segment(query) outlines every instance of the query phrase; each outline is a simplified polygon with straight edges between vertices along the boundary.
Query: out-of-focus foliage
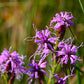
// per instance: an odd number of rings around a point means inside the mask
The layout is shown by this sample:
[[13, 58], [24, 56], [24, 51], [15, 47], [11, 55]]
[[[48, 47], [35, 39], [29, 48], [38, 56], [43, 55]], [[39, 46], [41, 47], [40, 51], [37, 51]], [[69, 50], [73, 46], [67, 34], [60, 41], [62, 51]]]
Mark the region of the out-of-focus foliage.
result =
[[[50, 21], [55, 14], [55, 13], [59, 12], [64, 11], [72, 12], [73, 16], [75, 17], [73, 21], [74, 21], [75, 25], [73, 29], [72, 30], [77, 37], [79, 42], [84, 42], [84, 14], [82, 10], [81, 6], [79, 2], [79, 0], [0, 0], [0, 54], [4, 48], [10, 48], [8, 47], [12, 46], [13, 50], [17, 50], [20, 54], [27, 55], [27, 58], [35, 52], [37, 45], [35, 43], [26, 41], [24, 39], [27, 37], [31, 37], [35, 35], [35, 32], [33, 28], [32, 24], [35, 24], [38, 30], [45, 29], [46, 25], [49, 25]], [[28, 78], [24, 75], [22, 80], [20, 82], [16, 80], [15, 84], [27, 84], [26, 80], [24, 79]], [[83, 55], [84, 49], [84, 48], [80, 48], [80, 57], [83, 58], [84, 54]], [[71, 34], [69, 30], [68, 28], [65, 37], [66, 38], [72, 35]], [[71, 84], [73, 84], [76, 82], [77, 78], [75, 75], [73, 79], [73, 83], [71, 81]], [[0, 84], [4, 84], [4, 83], [1, 77], [0, 80]], [[84, 83], [84, 78], [81, 74], [82, 80], [82, 84]], [[81, 2], [84, 8], [84, 0], [81, 0]], [[81, 64], [81, 68], [84, 69], [83, 64]], [[26, 65], [27, 67], [27, 62]]]

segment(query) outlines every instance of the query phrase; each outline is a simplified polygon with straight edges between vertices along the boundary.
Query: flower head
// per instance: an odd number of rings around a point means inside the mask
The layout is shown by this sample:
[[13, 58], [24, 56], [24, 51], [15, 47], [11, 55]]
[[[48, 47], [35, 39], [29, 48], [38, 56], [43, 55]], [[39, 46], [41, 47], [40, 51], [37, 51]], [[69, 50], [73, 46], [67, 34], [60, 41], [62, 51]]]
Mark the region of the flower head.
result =
[[[74, 25], [72, 21], [70, 20], [73, 19], [72, 13], [68, 12], [60, 12], [60, 14], [56, 13], [55, 18], [54, 16], [52, 21], [51, 19], [50, 26], [56, 30], [57, 29], [61, 27], [62, 26], [63, 26], [67, 27], [71, 25], [72, 27]], [[55, 24], [54, 28], [53, 25], [53, 24]]]
[[6, 49], [4, 49], [0, 56], [0, 70], [2, 73], [6, 73], [4, 72], [9, 73], [15, 73], [17, 76], [18, 72], [21, 73], [25, 73], [25, 70], [26, 68], [22, 66], [24, 64], [23, 59], [22, 57], [24, 56], [20, 57], [19, 54], [15, 51], [11, 53], [10, 54], [10, 49], [9, 51]]
[[65, 84], [65, 82], [68, 78], [70, 75], [66, 76], [63, 78], [61, 77], [60, 79], [59, 76], [57, 74], [53, 76], [56, 77], [58, 81], [54, 84]]
[[39, 43], [38, 51], [39, 50], [40, 50], [42, 46], [46, 52], [45, 53], [49, 52], [47, 51], [49, 50], [53, 51], [54, 50], [53, 45], [52, 43], [56, 44], [56, 37], [50, 37], [51, 32], [47, 29], [46, 30], [38, 31], [36, 31], [35, 42], [35, 43]]
[[[31, 67], [32, 67], [32, 69], [28, 69], [27, 74], [33, 78], [36, 78], [34, 79], [38, 78], [42, 78], [43, 76], [43, 74], [47, 74], [47, 72], [42, 69], [46, 68], [46, 66], [47, 62], [41, 62], [40, 60], [38, 64], [34, 62], [36, 61], [32, 60], [32, 65], [31, 63], [27, 64]], [[32, 74], [28, 74], [31, 72], [32, 72]]]
[[80, 59], [78, 58], [80, 57], [76, 56], [77, 52], [77, 47], [74, 45], [61, 42], [60, 42], [58, 47], [59, 47], [60, 50], [58, 52], [58, 56], [60, 56], [61, 60], [60, 62], [63, 64], [63, 63], [67, 64], [70, 59], [71, 63], [72, 64], [76, 64], [76, 61]]

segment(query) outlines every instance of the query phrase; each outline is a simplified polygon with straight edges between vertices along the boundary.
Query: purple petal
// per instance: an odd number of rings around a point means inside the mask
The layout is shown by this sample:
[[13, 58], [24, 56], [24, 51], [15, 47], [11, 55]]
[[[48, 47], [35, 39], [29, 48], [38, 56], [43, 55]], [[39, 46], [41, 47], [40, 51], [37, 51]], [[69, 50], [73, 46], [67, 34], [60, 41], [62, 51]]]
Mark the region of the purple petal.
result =
[[76, 60], [79, 60], [79, 57], [75, 55], [71, 55], [72, 58]]
[[20, 73], [26, 73], [26, 67], [20, 67], [19, 70]]
[[55, 43], [56, 45], [56, 37], [52, 37], [47, 40], [51, 42], [51, 43]]
[[68, 60], [68, 55], [65, 55], [65, 59], [64, 63], [67, 64]]
[[77, 52], [77, 48], [74, 44], [71, 50], [72, 54], [74, 54], [74, 56]]
[[66, 80], [71, 76], [73, 76], [73, 74], [71, 75], [66, 76], [62, 79], [65, 81]]
[[73, 58], [70, 58], [71, 62], [71, 64], [74, 64], [75, 60], [74, 62]]
[[47, 75], [47, 72], [42, 69], [41, 68], [41, 72], [42, 72]]
[[64, 18], [64, 12], [60, 12], [62, 18], [63, 16]]
[[1, 54], [1, 55], [9, 57], [7, 56], [11, 55], [9, 53], [9, 50], [8, 52], [5, 48], [2, 53]]
[[40, 77], [38, 76], [38, 72], [35, 72], [35, 78], [36, 78]]
[[33, 72], [30, 76], [33, 78], [35, 74], [35, 72]]
[[35, 67], [36, 62], [35, 64], [35, 60], [32, 60], [33, 67], [34, 65]]
[[74, 23], [70, 20], [68, 20], [68, 23], [72, 26], [74, 26]]
[[50, 25], [51, 27], [53, 23], [56, 22], [56, 19], [52, 19], [54, 20], [51, 20]]
[[51, 33], [51, 30], [50, 32], [47, 28], [45, 31], [46, 38], [47, 36], [48, 38]]
[[44, 60], [47, 56], [45, 53], [44, 55], [40, 60], [38, 65], [40, 65]]
[[42, 34], [45, 38], [45, 31], [47, 30], [42, 30]]
[[28, 69], [27, 73], [34, 71], [34, 69]]
[[35, 39], [35, 43], [41, 43], [41, 40], [39, 40]]
[[12, 54], [11, 52], [11, 56], [16, 57], [20, 56], [19, 55], [15, 50]]
[[59, 76], [56, 74], [53, 76], [56, 77], [59, 81]]
[[61, 51], [59, 51], [57, 52], [58, 56], [63, 55], [65, 55], [65, 52]]
[[40, 38], [41, 39], [42, 38], [42, 34], [38, 31], [37, 33], [36, 31], [36, 37]]
[[30, 62], [28, 65], [29, 66], [34, 67]]
[[40, 68], [46, 68], [47, 62], [42, 62], [44, 63], [40, 64]]
[[59, 28], [61, 25], [59, 21], [54, 27], [55, 30]]
[[47, 54], [48, 52], [49, 54], [50, 50], [46, 48], [44, 50], [43, 48], [43, 53]]
[[39, 51], [41, 48], [42, 44], [39, 44], [38, 49]]

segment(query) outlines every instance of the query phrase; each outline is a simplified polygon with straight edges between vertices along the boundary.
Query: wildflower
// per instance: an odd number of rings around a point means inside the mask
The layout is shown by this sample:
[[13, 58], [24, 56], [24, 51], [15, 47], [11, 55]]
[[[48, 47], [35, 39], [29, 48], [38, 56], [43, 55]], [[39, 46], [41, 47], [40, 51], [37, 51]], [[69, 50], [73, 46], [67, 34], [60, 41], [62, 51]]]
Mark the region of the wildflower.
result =
[[63, 48], [65, 43], [63, 42], [65, 41], [61, 41], [60, 43], [59, 41], [58, 48], [61, 49]]
[[[32, 69], [28, 69], [27, 74], [33, 78], [35, 78], [35, 79], [44, 77], [43, 74], [47, 74], [47, 72], [42, 69], [45, 69], [46, 67], [47, 62], [41, 62], [40, 60], [38, 64], [34, 62], [36, 61], [32, 60], [32, 65], [31, 63], [27, 64], [31, 67], [32, 67]], [[32, 74], [28, 74], [31, 72], [34, 72]]]
[[[73, 19], [72, 13], [70, 12], [60, 12], [60, 14], [56, 13], [55, 18], [54, 16], [52, 21], [51, 19], [50, 26], [56, 30], [57, 29], [61, 27], [61, 26], [65, 26], [65, 28], [71, 25], [72, 26], [74, 26], [73, 22], [70, 20]], [[53, 25], [53, 24], [55, 24], [54, 28]]]
[[62, 41], [62, 45], [60, 42], [59, 48], [60, 46], [60, 50], [58, 52], [58, 56], [60, 56], [61, 60], [60, 62], [63, 64], [63, 63], [67, 64], [70, 59], [71, 63], [72, 64], [76, 64], [76, 61], [80, 59], [78, 58], [80, 57], [76, 56], [77, 52], [77, 47], [74, 45], [70, 44], [68, 45], [67, 43], [63, 43]]
[[54, 84], [65, 84], [65, 82], [68, 78], [69, 77], [72, 75], [65, 76], [64, 78], [61, 77], [60, 79], [59, 76], [57, 74], [53, 76], [56, 77], [58, 81]]
[[54, 51], [53, 44], [53, 43], [56, 44], [56, 37], [50, 37], [51, 32], [47, 29], [46, 30], [42, 30], [40, 33], [40, 31], [36, 31], [35, 42], [35, 43], [39, 43], [38, 51], [39, 50], [40, 50], [42, 46], [44, 49], [44, 51], [47, 51], [44, 53], [48, 52], [48, 50]]
[[[4, 49], [0, 56], [0, 71], [3, 73], [15, 73], [15, 75], [19, 76], [17, 75], [18, 73], [18, 72], [22, 74], [23, 73], [25, 73], [25, 70], [26, 68], [22, 66], [24, 64], [23, 60], [23, 56], [21, 57], [20, 58], [19, 54], [15, 51], [11, 53], [10, 54], [10, 49], [9, 51], [6, 49]], [[17, 77], [17, 79], [18, 79], [18, 78]]]

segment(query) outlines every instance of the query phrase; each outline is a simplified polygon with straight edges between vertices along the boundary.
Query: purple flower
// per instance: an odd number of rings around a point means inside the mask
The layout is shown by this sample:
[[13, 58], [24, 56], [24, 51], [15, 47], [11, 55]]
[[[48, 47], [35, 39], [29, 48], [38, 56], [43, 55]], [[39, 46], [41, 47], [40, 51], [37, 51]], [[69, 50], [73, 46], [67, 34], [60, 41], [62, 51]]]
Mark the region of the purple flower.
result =
[[4, 49], [0, 56], [0, 70], [2, 73], [6, 73], [4, 72], [9, 73], [10, 72], [11, 73], [15, 73], [17, 76], [18, 72], [21, 73], [25, 73], [25, 70], [26, 68], [22, 66], [24, 64], [23, 60], [23, 56], [21, 57], [20, 58], [19, 54], [15, 51], [11, 53], [10, 54], [10, 49], [9, 51], [6, 49]]
[[61, 42], [60, 42], [58, 47], [59, 47], [60, 50], [58, 51], [58, 55], [61, 59], [60, 63], [62, 63], [63, 65], [63, 63], [67, 64], [70, 59], [71, 63], [72, 64], [76, 64], [76, 61], [80, 59], [78, 58], [80, 57], [76, 56], [77, 52], [77, 47], [75, 45], [69, 44], [69, 45], [65, 43]]
[[[40, 78], [45, 77], [43, 75], [48, 73], [42, 69], [45, 69], [46, 67], [47, 62], [38, 61], [40, 62], [38, 64], [34, 62], [36, 61], [32, 60], [32, 65], [31, 63], [27, 64], [31, 67], [32, 67], [32, 69], [28, 69], [27, 73], [30, 77], [34, 78], [34, 76], [36, 80], [36, 78]], [[29, 73], [32, 72], [32, 74]]]
[[[52, 21], [51, 19], [50, 25], [51, 27], [55, 29], [55, 30], [59, 28], [63, 25], [66, 27], [71, 26], [69, 25], [74, 26], [73, 22], [70, 20], [73, 19], [72, 13], [70, 12], [60, 12], [60, 14], [56, 13], [55, 18], [54, 16]], [[54, 27], [52, 26], [55, 25]]]
[[53, 76], [56, 77], [58, 81], [54, 84], [65, 84], [65, 82], [68, 78], [69, 77], [72, 75], [65, 76], [64, 78], [61, 77], [60, 79], [59, 76], [57, 74]]
[[47, 29], [46, 30], [38, 31], [36, 31], [35, 42], [35, 43], [39, 43], [38, 51], [39, 49], [40, 51], [41, 47], [43, 47], [45, 52], [46, 54], [49, 50], [53, 51], [54, 50], [53, 45], [53, 43], [56, 44], [56, 37], [50, 37], [51, 32]]
[[64, 47], [65, 42], [64, 41], [61, 41], [60, 43], [59, 41], [58, 48], [61, 49]]

